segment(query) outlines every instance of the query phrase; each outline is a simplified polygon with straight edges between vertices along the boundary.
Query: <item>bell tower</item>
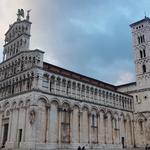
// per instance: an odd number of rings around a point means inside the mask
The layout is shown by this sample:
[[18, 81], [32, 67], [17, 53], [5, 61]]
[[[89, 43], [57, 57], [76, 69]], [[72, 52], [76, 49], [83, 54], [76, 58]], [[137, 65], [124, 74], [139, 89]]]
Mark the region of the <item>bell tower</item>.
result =
[[9, 28], [5, 35], [5, 41], [3, 55], [3, 61], [4, 61], [13, 57], [18, 54], [18, 53], [22, 51], [26, 51], [29, 50], [30, 38], [31, 35], [30, 34], [31, 25], [30, 18], [29, 14], [31, 10], [28, 10], [27, 13], [26, 18], [24, 18], [24, 10], [22, 9], [18, 9], [17, 16], [17, 21], [15, 22], [11, 25], [9, 25]]
[[130, 25], [132, 32], [133, 43], [134, 51], [135, 62], [136, 72], [136, 78], [137, 88], [140, 89], [146, 88], [150, 88], [150, 18], [149, 18], [145, 16], [145, 18], [141, 20]]
[[150, 109], [150, 18], [149, 18], [145, 16], [145, 18], [130, 25], [132, 33], [133, 44], [134, 52], [134, 56], [136, 72], [136, 91], [134, 96], [135, 98], [135, 111], [138, 112], [148, 112], [150, 111], [149, 107]]

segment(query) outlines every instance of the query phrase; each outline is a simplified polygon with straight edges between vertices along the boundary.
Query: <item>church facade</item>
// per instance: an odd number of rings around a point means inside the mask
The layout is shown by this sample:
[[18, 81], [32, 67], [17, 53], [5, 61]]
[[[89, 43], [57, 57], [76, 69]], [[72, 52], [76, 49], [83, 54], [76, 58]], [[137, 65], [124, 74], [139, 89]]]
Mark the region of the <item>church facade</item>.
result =
[[[150, 143], [149, 136], [149, 101], [149, 75], [148, 70], [150, 66], [148, 57], [150, 54], [148, 51], [149, 45], [150, 19], [146, 18], [136, 23], [131, 25], [135, 51], [141, 50], [143, 52], [135, 55], [136, 63], [137, 82], [124, 85], [116, 86], [94, 79], [82, 75], [59, 67], [45, 62], [43, 61], [44, 53], [43, 51], [38, 49], [32, 50], [29, 49], [30, 41], [30, 32], [32, 23], [30, 21], [29, 11], [27, 11], [27, 15], [24, 19], [24, 11], [19, 9], [17, 15], [17, 19], [9, 28], [5, 35], [5, 41], [3, 53], [3, 60], [0, 64], [0, 147], [4, 147], [10, 149], [35, 149], [39, 150], [52, 149], [77, 149], [78, 146], [84, 146], [88, 149], [95, 149], [112, 148], [116, 149], [128, 147], [141, 146], [145, 146], [145, 144]], [[144, 102], [139, 104], [136, 100], [140, 100], [139, 95], [144, 96]], [[140, 30], [136, 28], [142, 23]], [[140, 54], [142, 54], [142, 58], [140, 58]], [[138, 44], [139, 40], [142, 43]], [[141, 137], [142, 141], [139, 140]]]

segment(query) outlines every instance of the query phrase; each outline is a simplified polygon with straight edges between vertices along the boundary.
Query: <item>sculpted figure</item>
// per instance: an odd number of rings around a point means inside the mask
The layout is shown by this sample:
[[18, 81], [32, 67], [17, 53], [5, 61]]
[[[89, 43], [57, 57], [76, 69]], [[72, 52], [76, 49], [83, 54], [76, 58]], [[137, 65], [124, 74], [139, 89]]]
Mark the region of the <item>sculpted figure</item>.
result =
[[35, 121], [36, 117], [36, 113], [34, 109], [32, 109], [29, 113], [29, 119], [31, 126]]

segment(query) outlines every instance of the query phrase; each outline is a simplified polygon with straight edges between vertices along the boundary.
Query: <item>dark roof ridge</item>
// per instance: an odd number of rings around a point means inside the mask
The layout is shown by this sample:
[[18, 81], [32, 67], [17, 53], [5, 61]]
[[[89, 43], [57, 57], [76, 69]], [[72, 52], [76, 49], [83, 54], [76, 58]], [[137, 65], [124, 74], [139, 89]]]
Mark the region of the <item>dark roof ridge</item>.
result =
[[[47, 66], [57, 68], [63, 71], [65, 71], [69, 73], [71, 73], [70, 76], [70, 77], [71, 77], [77, 80], [82, 80], [82, 82], [89, 82], [87, 81], [88, 79], [89, 81], [90, 82], [93, 82], [88, 84], [92, 84], [99, 87], [112, 91], [122, 94], [127, 96], [132, 97], [132, 96], [122, 92], [117, 91], [117, 86], [115, 86], [115, 85], [104, 82], [97, 79], [92, 78], [78, 73], [71, 71], [55, 65], [45, 62], [43, 62], [43, 68], [43, 70], [47, 71], [51, 71], [58, 74], [66, 76], [69, 76], [69, 75], [66, 75], [62, 73], [64, 72], [60, 72], [49, 70], [51, 68], [46, 68], [46, 66], [45, 67], [44, 65], [47, 65]], [[79, 79], [75, 78], [76, 76], [80, 77]], [[87, 80], [85, 80], [81, 79], [82, 77], [86, 79], [87, 79]]]
[[136, 25], [145, 21], [149, 21], [150, 23], [150, 18], [145, 16], [145, 18], [131, 24], [130, 23], [130, 27], [132, 27]]
[[136, 84], [136, 82], [132, 82], [128, 83], [115, 86], [118, 88], [119, 87], [126, 86], [134, 84]]

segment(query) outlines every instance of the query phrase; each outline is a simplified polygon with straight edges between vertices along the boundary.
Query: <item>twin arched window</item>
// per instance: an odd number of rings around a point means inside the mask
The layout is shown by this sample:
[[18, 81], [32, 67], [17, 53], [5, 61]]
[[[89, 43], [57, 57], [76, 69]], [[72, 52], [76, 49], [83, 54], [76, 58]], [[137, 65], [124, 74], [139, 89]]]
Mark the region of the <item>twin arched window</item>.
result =
[[138, 36], [138, 44], [140, 44], [144, 42], [145, 42], [145, 36], [143, 34], [142, 36]]
[[142, 58], [146, 57], [146, 53], [144, 48], [143, 50], [140, 50], [140, 58]]

